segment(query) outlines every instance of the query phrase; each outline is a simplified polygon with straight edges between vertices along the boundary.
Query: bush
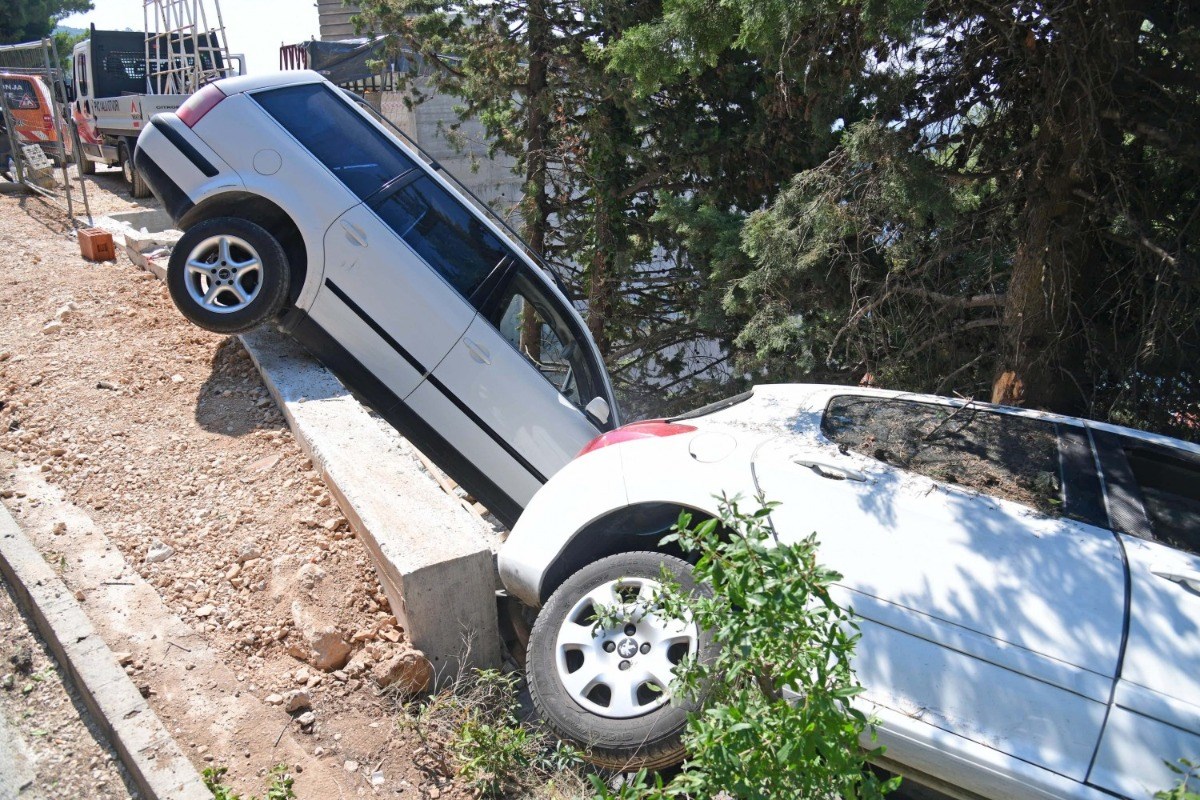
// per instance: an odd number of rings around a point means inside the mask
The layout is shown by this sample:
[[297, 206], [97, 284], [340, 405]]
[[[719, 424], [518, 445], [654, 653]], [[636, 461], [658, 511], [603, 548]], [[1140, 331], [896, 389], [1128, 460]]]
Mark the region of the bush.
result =
[[432, 778], [456, 779], [480, 797], [534, 796], [547, 798], [578, 797], [585, 784], [578, 771], [583, 761], [575, 751], [545, 734], [525, 727], [519, 722], [518, 675], [506, 675], [494, 670], [475, 670], [461, 674], [451, 686], [423, 702], [405, 707], [405, 723], [421, 738], [423, 747], [418, 764]]
[[866, 768], [866, 760], [879, 751], [863, 752], [859, 736], [869, 728], [869, 720], [849, 703], [861, 691], [850, 666], [858, 632], [851, 616], [831, 599], [828, 588], [841, 577], [818, 564], [816, 534], [796, 543], [774, 546], [766, 518], [775, 504], [759, 500], [757, 511], [744, 511], [737, 499], [721, 498], [719, 518], [693, 526], [690, 514], [682, 514], [664, 544], [674, 543], [696, 557], [694, 572], [697, 581], [711, 586], [712, 597], [685, 597], [667, 581], [657, 603], [662, 613], [678, 616], [689, 615], [700, 627], [710, 629], [721, 651], [711, 666], [685, 661], [671, 690], [679, 696], [701, 699], [700, 712], [691, 715], [684, 740], [692, 757], [669, 782], [642, 772], [614, 790], [594, 775], [592, 781], [598, 797], [625, 800], [678, 797], [789, 798], [879, 798], [896, 787], [900, 779], [881, 781]]
[[[271, 780], [266, 794], [262, 800], [293, 800], [296, 796], [293, 789], [294, 780], [288, 773], [288, 768], [286, 764], [278, 764], [269, 773]], [[214, 796], [214, 800], [242, 800], [241, 796], [234, 793], [232, 789], [223, 783], [223, 778], [228, 770], [227, 766], [213, 767], [203, 769], [203, 779], [206, 787]], [[249, 800], [258, 800], [252, 796]]]
[[1154, 796], [1156, 800], [1200, 800], [1200, 762], [1195, 762], [1185, 759], [1181, 759], [1178, 765], [1168, 763], [1167, 766], [1174, 772], [1180, 776], [1177, 784], [1169, 790], [1157, 792]]

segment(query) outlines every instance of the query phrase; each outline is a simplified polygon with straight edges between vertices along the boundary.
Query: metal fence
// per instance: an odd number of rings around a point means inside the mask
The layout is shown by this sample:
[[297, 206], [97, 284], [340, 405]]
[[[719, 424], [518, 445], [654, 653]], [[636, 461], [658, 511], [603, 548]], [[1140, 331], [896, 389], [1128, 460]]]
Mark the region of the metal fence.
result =
[[36, 42], [0, 46], [0, 109], [4, 130], [0, 132], [0, 168], [11, 181], [19, 182], [62, 208], [73, 223], [78, 213], [92, 222], [85, 184], [80, 178], [82, 154], [77, 146], [66, 84], [54, 40], [49, 38]]

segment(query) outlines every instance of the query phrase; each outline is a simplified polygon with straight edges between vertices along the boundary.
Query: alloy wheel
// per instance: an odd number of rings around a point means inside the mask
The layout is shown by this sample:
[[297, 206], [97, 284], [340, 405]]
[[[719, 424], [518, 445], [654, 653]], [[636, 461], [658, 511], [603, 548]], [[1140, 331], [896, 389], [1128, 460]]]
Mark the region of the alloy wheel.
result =
[[191, 250], [185, 264], [185, 281], [187, 290], [192, 299], [207, 310], [216, 313], [230, 313], [246, 307], [258, 296], [262, 283], [262, 262], [257, 252], [243, 239], [225, 234], [204, 239]]

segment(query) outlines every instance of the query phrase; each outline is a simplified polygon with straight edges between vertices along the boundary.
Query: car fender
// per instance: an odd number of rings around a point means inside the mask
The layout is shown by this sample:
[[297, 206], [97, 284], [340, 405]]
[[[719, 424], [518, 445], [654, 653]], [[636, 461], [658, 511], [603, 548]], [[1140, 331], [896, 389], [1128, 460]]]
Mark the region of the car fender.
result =
[[657, 534], [664, 533], [684, 508], [712, 518], [718, 515], [721, 495], [752, 497], [755, 491], [748, 459], [756, 442], [734, 441], [727, 458], [706, 462], [693, 457], [697, 438], [709, 433], [690, 434], [628, 442], [593, 451], [567, 465], [534, 496], [499, 553], [498, 566], [503, 583], [512, 594], [531, 606], [538, 607], [554, 587], [546, 582], [562, 580], [591, 560], [628, 549], [658, 549]]
[[501, 580], [508, 591], [532, 607], [541, 606], [539, 591], [545, 571], [575, 535], [593, 521], [628, 504], [619, 448], [609, 447], [590, 453], [569, 463], [535, 494], [521, 515], [499, 552], [497, 564]]
[[[324, 268], [324, 238], [329, 227], [344, 213], [362, 201], [341, 183], [273, 119], [263, 112], [247, 94], [232, 94], [218, 104], [195, 125], [194, 132], [231, 166], [242, 179], [243, 191], [265, 198], [284, 210], [300, 232], [307, 254], [307, 270], [304, 285], [293, 305], [304, 310], [310, 308], [322, 284]], [[237, 89], [243, 84], [222, 84], [224, 88]]]

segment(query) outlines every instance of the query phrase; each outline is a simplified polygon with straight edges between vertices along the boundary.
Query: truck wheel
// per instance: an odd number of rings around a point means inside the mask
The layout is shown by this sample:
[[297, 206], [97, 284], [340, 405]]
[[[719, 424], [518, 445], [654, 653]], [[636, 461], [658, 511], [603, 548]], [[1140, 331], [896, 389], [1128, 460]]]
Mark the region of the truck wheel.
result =
[[73, 124], [71, 127], [71, 142], [73, 148], [72, 161], [74, 157], [74, 153], [78, 153], [79, 161], [79, 169], [80, 175], [93, 175], [96, 170], [95, 162], [89, 159], [83, 150], [81, 144], [78, 134], [78, 130]]
[[221, 217], [202, 222], [190, 228], [178, 242], [169, 259], [167, 282], [172, 300], [184, 316], [200, 327], [213, 332], [230, 334], [248, 331], [277, 316], [286, 301], [290, 279], [290, 266], [284, 250], [276, 238], [258, 224], [236, 217]]
[[131, 153], [126, 145], [122, 144], [120, 148], [121, 165], [124, 177], [130, 188], [132, 198], [144, 198], [150, 196], [151, 192], [148, 186], [134, 165]]

